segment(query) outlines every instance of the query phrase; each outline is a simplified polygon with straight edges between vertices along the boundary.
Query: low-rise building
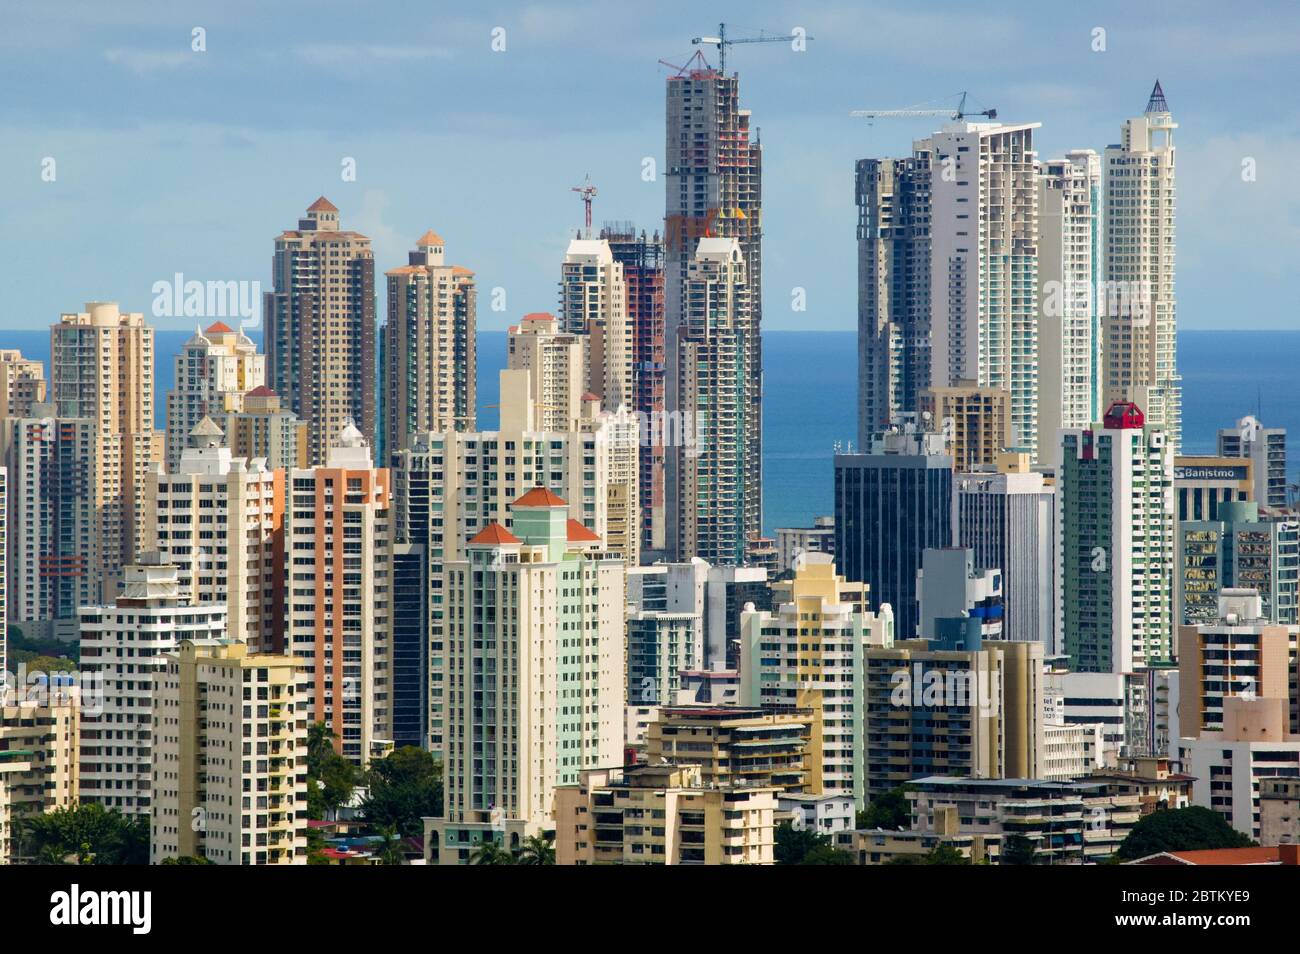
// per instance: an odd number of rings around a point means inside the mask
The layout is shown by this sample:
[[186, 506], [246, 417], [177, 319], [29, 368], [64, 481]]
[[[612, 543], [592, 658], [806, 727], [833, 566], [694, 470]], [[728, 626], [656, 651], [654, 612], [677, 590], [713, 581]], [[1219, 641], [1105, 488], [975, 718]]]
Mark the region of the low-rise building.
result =
[[808, 748], [812, 726], [812, 713], [806, 710], [775, 713], [756, 708], [722, 706], [714, 707], [685, 706], [661, 708], [658, 720], [650, 725], [645, 739], [649, 763], [696, 764], [705, 783], [713, 786], [770, 785], [784, 792], [805, 792], [808, 784]]
[[847, 794], [780, 793], [777, 803], [777, 823], [789, 820], [796, 829], [813, 831], [828, 836], [851, 830], [855, 827], [856, 809], [853, 798]]
[[556, 863], [575, 865], [608, 864], [773, 864], [778, 788], [768, 785], [708, 785], [698, 766], [661, 764], [610, 770], [583, 770], [577, 784], [555, 789]]
[[1300, 778], [1293, 777], [1285, 778], [1262, 779], [1259, 790], [1260, 822], [1260, 841], [1266, 845], [1293, 844], [1300, 843]]

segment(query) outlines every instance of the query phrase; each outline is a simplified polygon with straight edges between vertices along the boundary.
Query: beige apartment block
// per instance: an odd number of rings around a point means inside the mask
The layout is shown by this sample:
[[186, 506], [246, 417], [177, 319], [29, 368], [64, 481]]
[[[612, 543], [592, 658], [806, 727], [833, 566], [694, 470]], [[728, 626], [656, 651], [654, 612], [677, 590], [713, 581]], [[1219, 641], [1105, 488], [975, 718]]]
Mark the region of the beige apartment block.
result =
[[627, 288], [622, 263], [615, 260], [607, 239], [583, 238], [570, 241], [563, 264], [560, 287], [560, 326], [565, 333], [582, 335], [586, 372], [586, 390], [596, 395], [607, 409], [635, 408], [633, 361], [634, 336], [627, 305]]
[[813, 726], [813, 712], [806, 710], [771, 712], [758, 708], [731, 705], [663, 707], [648, 728], [645, 741], [648, 763], [695, 764], [706, 786], [772, 786], [784, 793], [809, 792], [809, 748]]
[[956, 386], [931, 388], [921, 394], [921, 411], [931, 413], [932, 426], [946, 437], [956, 473], [969, 473], [981, 468], [995, 466], [1003, 453], [1011, 448], [1014, 441], [1011, 424], [1011, 396], [1009, 391], [991, 387], [981, 387], [969, 381], [962, 381]]
[[295, 468], [304, 469], [310, 466], [308, 425], [292, 412], [283, 407], [282, 399], [266, 385], [249, 390], [242, 398], [242, 410], [226, 414], [224, 422], [225, 439], [234, 457], [250, 459], [264, 458], [269, 469], [291, 470]]
[[0, 349], [0, 418], [18, 417], [22, 418], [31, 416], [33, 406], [46, 401], [46, 382], [44, 376], [44, 366], [40, 360], [24, 358], [18, 349]]
[[705, 782], [698, 766], [665, 764], [583, 772], [578, 783], [555, 790], [556, 863], [561, 865], [630, 864], [686, 865], [774, 864], [775, 822], [778, 788], [770, 786], [712, 786]]
[[[70, 687], [49, 689], [32, 689], [7, 701], [0, 709], [0, 762], [27, 764], [27, 771], [16, 771], [0, 779], [0, 786], [8, 789], [8, 806], [13, 818], [74, 806], [79, 803], [80, 764], [79, 737], [81, 704], [78, 689]], [[9, 846], [19, 850], [13, 855], [0, 846], [0, 864], [29, 858], [21, 849], [21, 839]]]
[[511, 370], [525, 370], [529, 372], [530, 396], [536, 414], [539, 430], [566, 431], [574, 429], [580, 417], [586, 393], [585, 342], [581, 334], [562, 332], [554, 315], [543, 312], [525, 314], [519, 324], [508, 329], [507, 367]]
[[155, 738], [152, 753], [153, 806], [151, 813], [150, 857], [154, 865], [168, 858], [202, 857], [216, 864], [306, 864], [307, 742], [310, 695], [292, 657], [250, 653], [245, 643], [227, 638], [182, 641], [153, 675]]
[[413, 433], [449, 430], [474, 431], [476, 418], [476, 283], [470, 269], [445, 263], [445, 241], [430, 229], [417, 241], [415, 250], [409, 253], [407, 265], [387, 271], [386, 376], [387, 454], [402, 450]]
[[84, 312], [63, 314], [51, 331], [51, 394], [57, 418], [89, 418], [97, 428], [97, 452], [90, 490], [98, 520], [97, 565], [88, 569], [101, 583], [100, 600], [110, 600], [117, 594], [123, 567], [142, 551], [146, 525], [145, 479], [163, 458], [164, 435], [154, 431], [155, 346], [153, 329], [144, 323], [143, 313], [122, 313], [115, 302], [90, 302]]
[[176, 472], [190, 434], [204, 417], [210, 417], [221, 425], [226, 415], [240, 410], [245, 393], [266, 384], [266, 358], [246, 335], [221, 322], [216, 322], [187, 340], [175, 359], [174, 386], [167, 396], [166, 447], [167, 472]]

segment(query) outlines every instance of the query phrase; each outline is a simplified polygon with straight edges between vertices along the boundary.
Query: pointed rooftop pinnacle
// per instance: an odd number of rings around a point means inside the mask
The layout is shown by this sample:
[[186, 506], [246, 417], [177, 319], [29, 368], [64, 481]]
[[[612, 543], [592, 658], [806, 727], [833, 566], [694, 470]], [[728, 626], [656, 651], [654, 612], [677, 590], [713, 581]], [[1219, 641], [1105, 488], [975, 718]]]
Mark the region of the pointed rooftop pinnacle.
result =
[[233, 334], [234, 330], [223, 322], [217, 321], [206, 329], [204, 334]]
[[223, 432], [219, 426], [212, 420], [210, 416], [204, 415], [197, 425], [190, 431], [189, 436], [193, 438], [222, 438]]
[[309, 212], [339, 212], [338, 208], [322, 195], [306, 210]]
[[1145, 111], [1147, 114], [1156, 113], [1169, 113], [1169, 109], [1159, 79], [1156, 80]]
[[528, 508], [533, 507], [567, 507], [567, 503], [550, 490], [542, 487], [535, 487], [516, 500], [512, 506]]
[[445, 244], [442, 238], [430, 229], [422, 236], [416, 242], [417, 247], [427, 246], [431, 245], [440, 246]]
[[342, 448], [352, 448], [368, 446], [362, 433], [355, 425], [352, 419], [348, 418], [341, 430], [335, 446]]

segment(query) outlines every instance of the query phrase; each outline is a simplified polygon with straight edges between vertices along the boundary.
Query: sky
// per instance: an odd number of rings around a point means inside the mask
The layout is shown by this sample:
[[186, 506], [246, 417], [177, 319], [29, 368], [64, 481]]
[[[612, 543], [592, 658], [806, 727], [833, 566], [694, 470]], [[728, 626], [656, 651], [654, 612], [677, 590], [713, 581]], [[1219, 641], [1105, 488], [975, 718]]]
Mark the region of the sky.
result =
[[193, 327], [193, 319], [151, 316], [155, 283], [173, 279], [269, 284], [274, 237], [323, 194], [340, 207], [343, 226], [372, 237], [378, 272], [404, 264], [415, 239], [431, 227], [445, 239], [448, 259], [478, 274], [480, 330], [503, 328], [528, 311], [554, 310], [565, 243], [582, 224], [582, 199], [570, 189], [589, 175], [596, 188], [594, 221], [629, 220], [651, 231], [663, 222], [664, 79], [697, 50], [690, 41], [726, 22], [732, 37], [801, 30], [810, 38], [802, 52], [785, 43], [734, 45], [727, 56], [764, 145], [764, 320], [766, 329], [853, 329], [856, 324], [855, 159], [904, 155], [942, 119], [850, 119], [849, 110], [951, 104], [960, 90], [1007, 122], [1038, 121], [1036, 144], [1042, 159], [1117, 142], [1122, 121], [1140, 114], [1158, 76], [1178, 128], [1178, 311], [1180, 328], [1297, 328], [1300, 156], [1300, 5], [1286, 2], [949, 3], [649, 3], [242, 2], [51, 0], [37, 4], [0, 0], [0, 328], [43, 328], [91, 300], [115, 300], [163, 328]]

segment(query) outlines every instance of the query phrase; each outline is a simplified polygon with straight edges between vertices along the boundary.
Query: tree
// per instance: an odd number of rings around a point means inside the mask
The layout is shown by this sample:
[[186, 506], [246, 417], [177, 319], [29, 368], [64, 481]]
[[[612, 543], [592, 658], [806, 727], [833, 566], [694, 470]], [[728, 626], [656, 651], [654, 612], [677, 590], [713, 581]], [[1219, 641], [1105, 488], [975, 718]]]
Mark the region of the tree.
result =
[[535, 835], [525, 838], [519, 851], [516, 863], [520, 865], [556, 865], [556, 855], [553, 843], [553, 835], [548, 833], [545, 837]]
[[776, 828], [774, 856], [776, 864], [787, 865], [799, 865], [804, 863], [805, 858], [813, 849], [821, 847], [830, 847], [830, 839], [813, 830], [801, 828], [795, 828], [789, 820], [783, 822]]
[[160, 862], [161, 865], [212, 865], [214, 863], [202, 856], [180, 856], [178, 857], [167, 857]]
[[805, 865], [853, 865], [857, 862], [851, 853], [835, 848], [829, 845], [818, 845], [807, 852], [800, 864]]
[[85, 804], [56, 809], [48, 813], [26, 815], [15, 823], [20, 826], [23, 850], [43, 864], [63, 864], [68, 857], [75, 856], [79, 864], [111, 865], [147, 865], [149, 861], [149, 841], [148, 820], [141, 817], [128, 817], [115, 809], [107, 809], [97, 804]]
[[307, 777], [308, 818], [319, 820], [336, 811], [350, 800], [354, 789], [360, 780], [360, 772], [352, 762], [337, 752], [334, 747], [336, 736], [324, 722], [311, 724], [308, 734]]
[[925, 855], [900, 855], [890, 860], [887, 864], [896, 865], [971, 865], [970, 860], [952, 845], [940, 844]]
[[865, 809], [857, 814], [855, 826], [859, 829], [881, 829], [894, 830], [911, 827], [911, 805], [906, 796], [908, 786], [898, 786], [884, 793], [869, 803]]
[[1000, 854], [1000, 863], [1004, 865], [1031, 865], [1035, 864], [1036, 847], [1031, 840], [1021, 834], [1011, 834], [1003, 842]]
[[441, 815], [443, 792], [441, 764], [428, 752], [415, 746], [406, 746], [395, 750], [385, 758], [373, 763], [368, 774], [369, 791], [361, 809], [363, 818], [368, 824], [381, 828], [392, 825], [403, 837], [418, 837], [423, 835], [423, 817]]
[[1163, 852], [1248, 847], [1255, 844], [1250, 838], [1234, 829], [1218, 812], [1202, 807], [1194, 806], [1181, 809], [1158, 811], [1141, 818], [1121, 844], [1117, 855], [1124, 860], [1132, 860]]
[[468, 862], [472, 865], [512, 865], [517, 863], [516, 856], [502, 846], [491, 840], [482, 842], [471, 854]]
[[374, 852], [383, 865], [401, 865], [405, 861], [401, 846], [401, 842], [397, 835], [395, 827], [389, 826], [381, 829], [380, 833], [382, 840], [377, 847]]

